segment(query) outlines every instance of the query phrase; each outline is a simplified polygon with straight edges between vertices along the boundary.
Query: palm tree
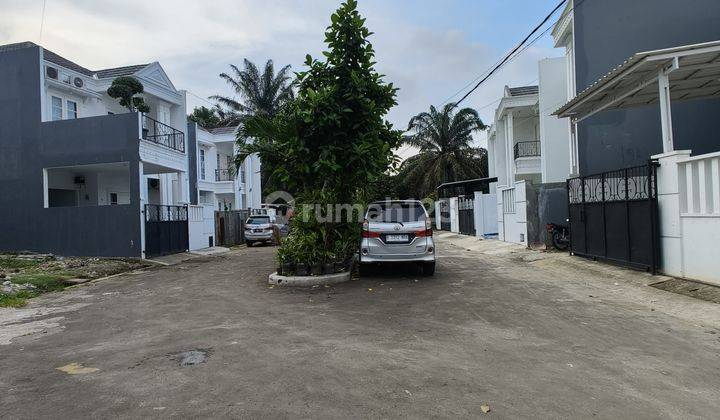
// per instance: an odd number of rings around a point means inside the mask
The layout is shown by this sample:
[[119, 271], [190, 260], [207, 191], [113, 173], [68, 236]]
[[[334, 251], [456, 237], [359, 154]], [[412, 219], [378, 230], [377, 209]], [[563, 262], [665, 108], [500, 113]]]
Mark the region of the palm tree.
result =
[[216, 108], [208, 108], [204, 106], [194, 108], [193, 112], [188, 116], [188, 120], [198, 123], [201, 127], [206, 128], [212, 128], [216, 127], [220, 124], [221, 120], [217, 113]]
[[456, 104], [448, 103], [439, 112], [433, 105], [428, 112], [423, 112], [411, 118], [408, 128], [409, 135], [404, 136], [403, 143], [419, 149], [419, 153], [405, 160], [399, 169], [398, 177], [407, 191], [415, 192], [419, 198], [427, 197], [440, 183], [476, 178], [486, 177], [488, 172], [488, 159], [486, 149], [472, 146], [472, 134], [487, 128], [480, 119], [476, 110], [469, 108], [463, 108], [455, 112]]
[[273, 60], [267, 60], [262, 74], [254, 63], [245, 58], [243, 71], [234, 65], [230, 65], [233, 74], [222, 73], [218, 75], [233, 88], [235, 95], [230, 96], [215, 95], [209, 98], [218, 102], [218, 113], [224, 126], [232, 126], [241, 123], [245, 118], [255, 115], [263, 115], [274, 116], [283, 105], [293, 98], [293, 84], [290, 73], [290, 65], [285, 66], [275, 74]]

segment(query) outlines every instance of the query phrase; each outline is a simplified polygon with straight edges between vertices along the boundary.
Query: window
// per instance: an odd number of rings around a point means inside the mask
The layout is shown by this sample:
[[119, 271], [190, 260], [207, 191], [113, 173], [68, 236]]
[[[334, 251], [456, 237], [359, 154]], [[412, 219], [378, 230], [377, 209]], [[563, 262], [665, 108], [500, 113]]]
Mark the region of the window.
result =
[[244, 162], [241, 164], [240, 171], [240, 182], [245, 184], [246, 180], [245, 166]]
[[74, 119], [78, 118], [78, 107], [77, 102], [69, 100], [66, 101], [67, 107], [67, 114], [66, 118], [69, 119]]
[[117, 193], [110, 193], [110, 205], [117, 205], [118, 203], [118, 197]]
[[205, 151], [204, 149], [200, 149], [200, 170], [201, 180], [205, 180], [206, 179], [205, 170]]
[[69, 74], [63, 73], [62, 76], [62, 82], [67, 84], [71, 84], [71, 77]]
[[423, 221], [426, 219], [425, 211], [420, 203], [394, 202], [383, 202], [379, 203], [373, 203], [369, 205], [366, 218], [371, 222], [386, 223], [401, 223]]
[[63, 110], [63, 108], [62, 99], [58, 97], [54, 96], [52, 96], [52, 121], [57, 121], [62, 120]]
[[216, 154], [216, 169], [220, 170], [221, 168], [221, 164], [220, 166], [221, 159], [219, 154]]

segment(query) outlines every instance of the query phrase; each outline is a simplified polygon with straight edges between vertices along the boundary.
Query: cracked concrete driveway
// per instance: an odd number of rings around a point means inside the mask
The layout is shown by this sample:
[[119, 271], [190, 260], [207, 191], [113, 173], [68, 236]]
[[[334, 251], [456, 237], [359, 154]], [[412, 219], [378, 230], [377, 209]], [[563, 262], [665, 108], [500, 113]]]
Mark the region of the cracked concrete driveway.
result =
[[653, 277], [563, 255], [532, 252], [496, 242], [438, 234], [439, 265], [434, 278], [423, 278], [407, 267], [397, 267], [379, 276], [311, 290], [268, 288], [266, 280], [273, 267], [273, 247], [244, 248], [221, 256], [194, 259], [171, 267], [122, 276], [35, 299], [23, 310], [0, 309], [0, 403], [3, 418], [168, 417], [332, 418], [427, 417], [712, 418], [720, 413], [720, 306], [646, 287]]

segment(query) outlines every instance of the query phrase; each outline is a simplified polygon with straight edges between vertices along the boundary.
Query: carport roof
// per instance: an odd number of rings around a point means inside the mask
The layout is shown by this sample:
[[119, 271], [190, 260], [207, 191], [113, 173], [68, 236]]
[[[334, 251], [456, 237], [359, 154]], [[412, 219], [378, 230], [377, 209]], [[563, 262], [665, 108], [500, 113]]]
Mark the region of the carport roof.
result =
[[659, 102], [658, 76], [662, 71], [669, 76], [670, 98], [674, 100], [685, 100], [707, 98], [720, 96], [720, 40], [711, 42], [636, 53], [595, 82], [552, 114], [561, 117], [570, 117], [576, 122], [603, 110], [623, 108], [653, 104]]

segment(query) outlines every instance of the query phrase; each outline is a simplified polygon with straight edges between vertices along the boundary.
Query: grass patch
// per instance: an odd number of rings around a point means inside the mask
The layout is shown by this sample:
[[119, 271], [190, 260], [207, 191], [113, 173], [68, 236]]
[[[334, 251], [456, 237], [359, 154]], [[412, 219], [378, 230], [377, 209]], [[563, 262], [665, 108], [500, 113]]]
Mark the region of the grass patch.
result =
[[37, 296], [39, 292], [27, 291], [20, 291], [14, 294], [10, 294], [0, 293], [0, 307], [4, 307], [21, 308], [27, 304], [27, 299]]
[[29, 283], [37, 287], [38, 290], [42, 292], [47, 292], [61, 290], [65, 287], [63, 280], [70, 278], [69, 275], [57, 273], [36, 273], [30, 272], [17, 275], [11, 278], [12, 283], [21, 284]]
[[36, 267], [41, 263], [35, 260], [23, 259], [4, 257], [0, 256], [0, 269], [24, 269]]

